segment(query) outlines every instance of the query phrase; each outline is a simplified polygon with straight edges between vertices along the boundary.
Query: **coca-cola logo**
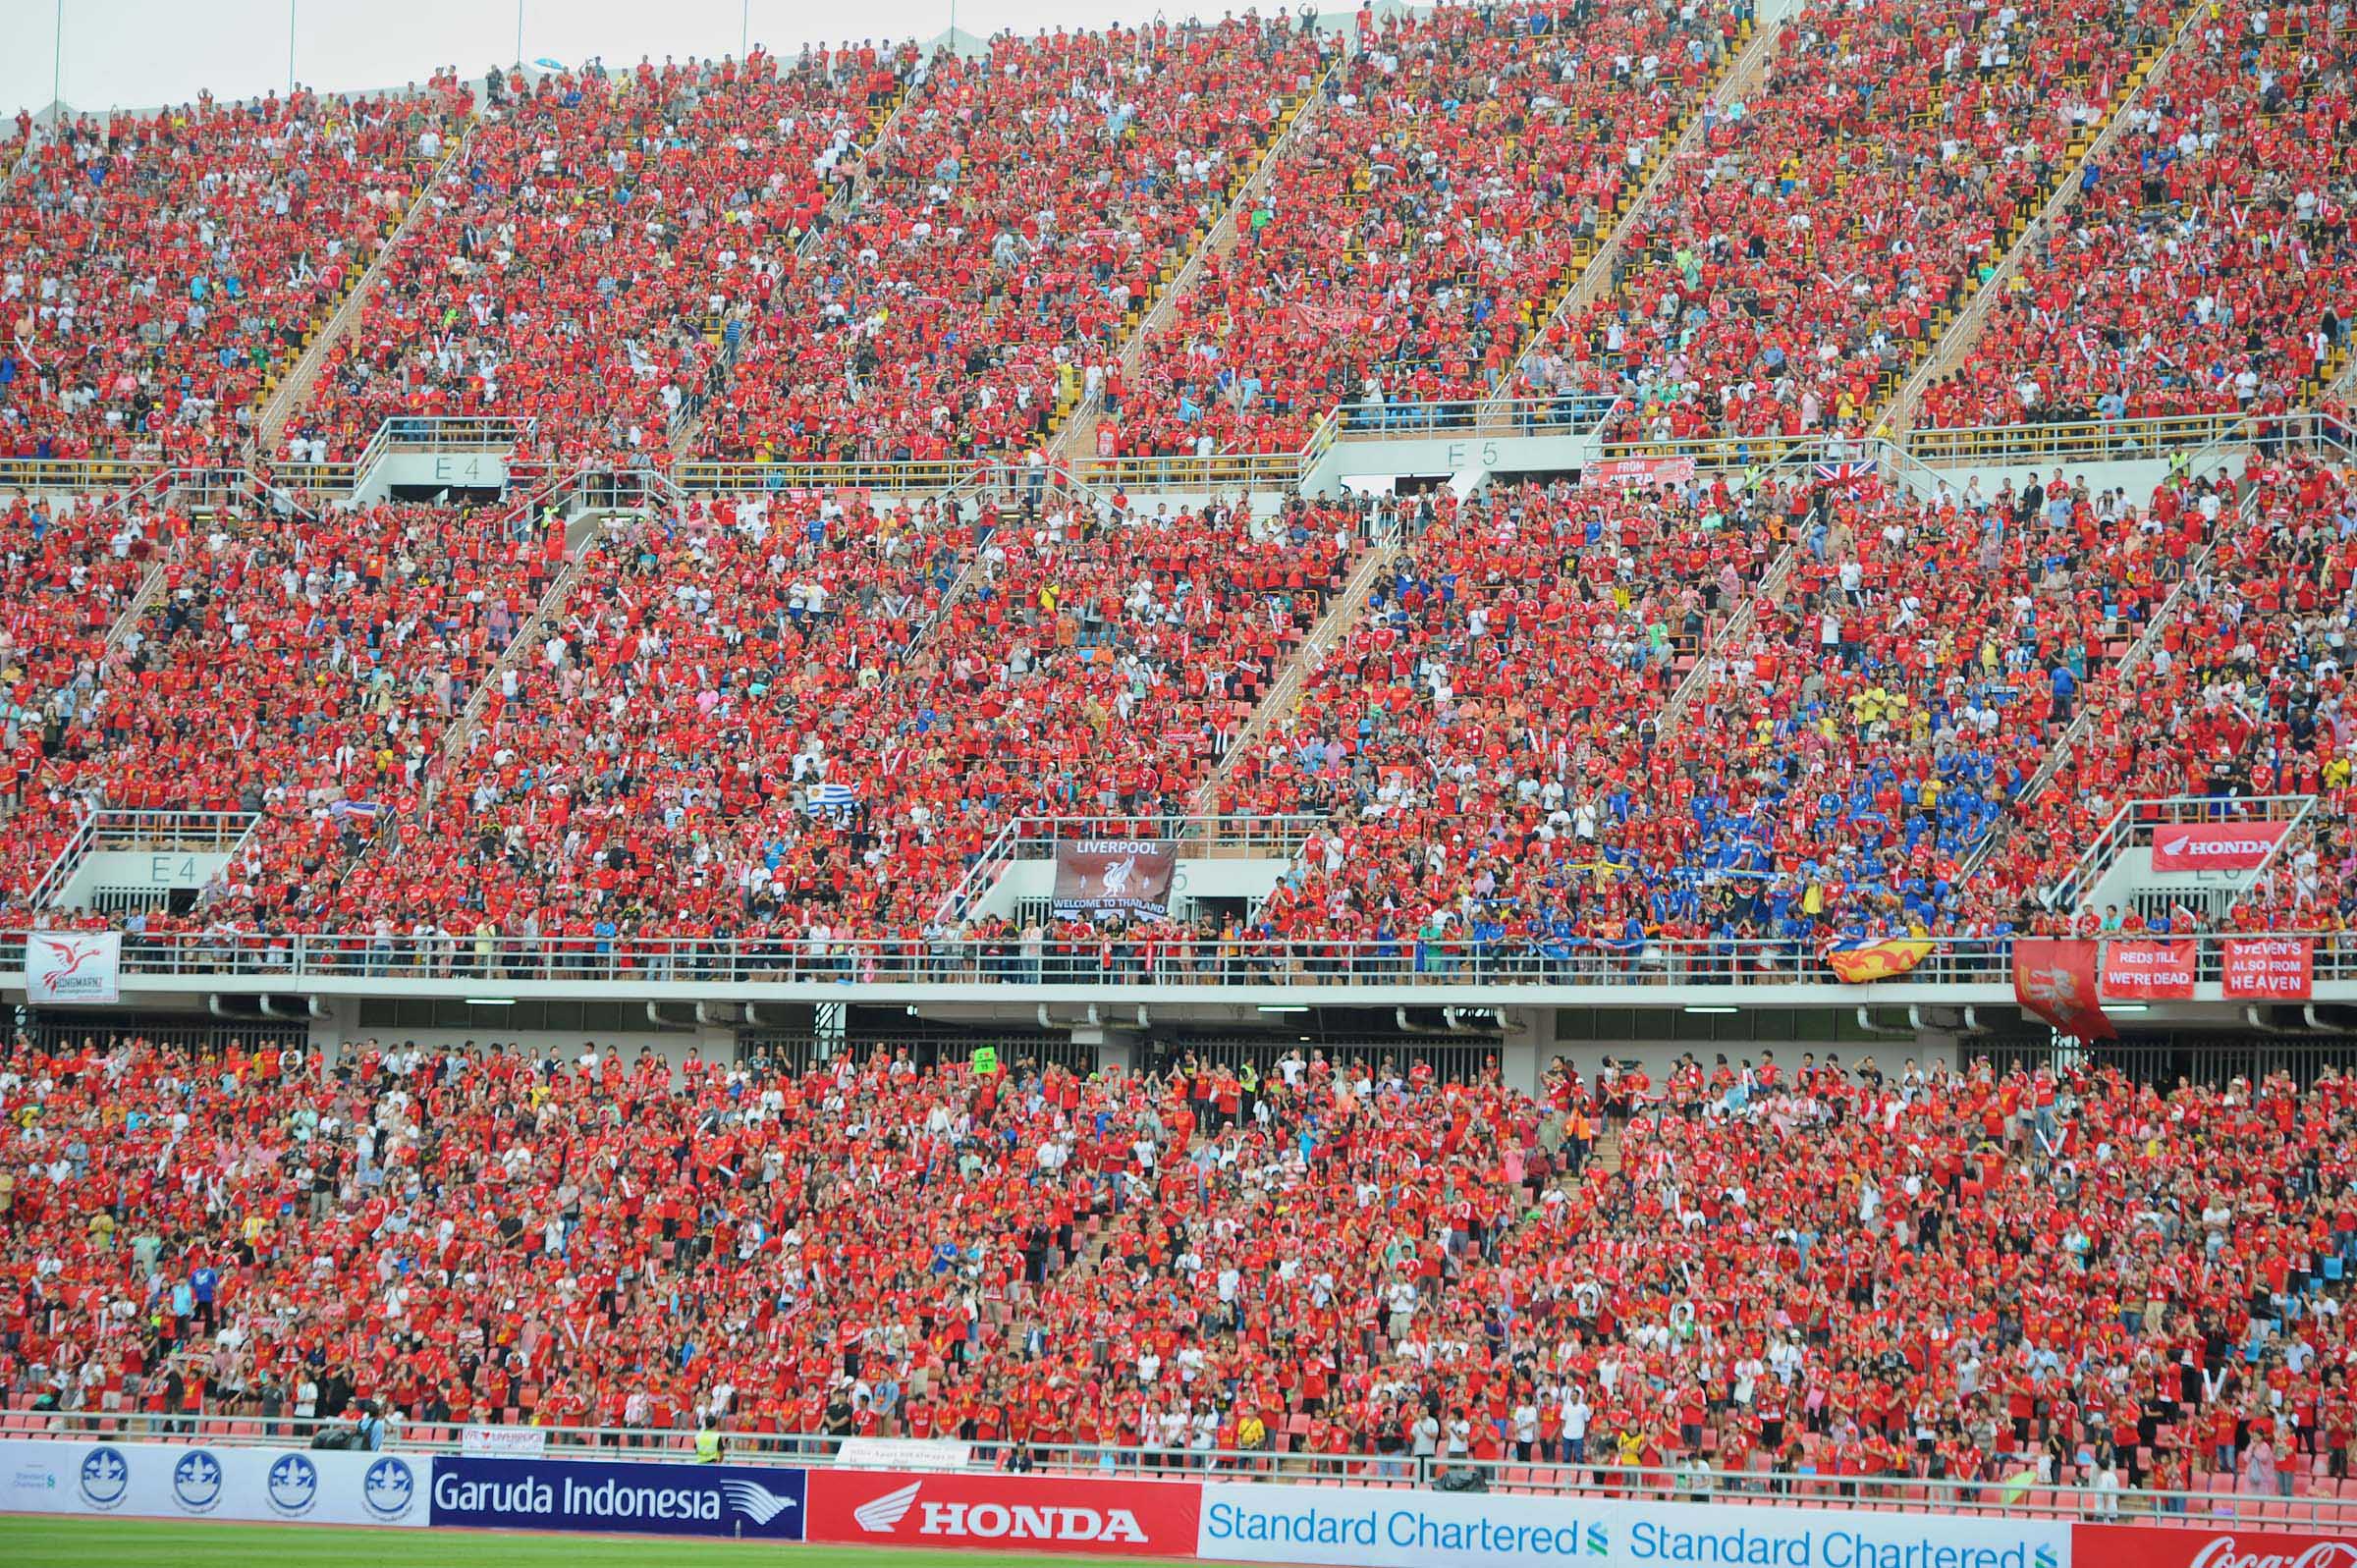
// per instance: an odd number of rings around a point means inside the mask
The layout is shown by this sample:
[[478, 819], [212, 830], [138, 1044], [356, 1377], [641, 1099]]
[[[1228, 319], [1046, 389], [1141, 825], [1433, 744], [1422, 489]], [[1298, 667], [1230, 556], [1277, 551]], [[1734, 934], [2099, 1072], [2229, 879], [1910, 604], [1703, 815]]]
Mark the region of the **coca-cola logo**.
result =
[[[2357, 1568], [2357, 1543], [2337, 1539], [2315, 1540], [2295, 1550], [2279, 1551], [2255, 1550], [2246, 1552], [2239, 1549], [2236, 1538], [2229, 1535], [2213, 1538], [2194, 1556], [2188, 1568]], [[2291, 1541], [2277, 1541], [2282, 1545], [2290, 1545]]]

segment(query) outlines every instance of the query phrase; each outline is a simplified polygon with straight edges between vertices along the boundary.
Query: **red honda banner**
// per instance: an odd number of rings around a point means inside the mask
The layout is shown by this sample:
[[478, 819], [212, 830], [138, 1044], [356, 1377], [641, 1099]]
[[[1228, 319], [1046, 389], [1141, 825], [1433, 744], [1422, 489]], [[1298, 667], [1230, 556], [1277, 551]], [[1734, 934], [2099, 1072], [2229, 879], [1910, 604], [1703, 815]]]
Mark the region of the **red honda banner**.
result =
[[2190, 998], [2194, 994], [2197, 944], [2190, 939], [2156, 941], [2115, 939], [2104, 943], [2101, 991], [2105, 997], [2136, 1000]]
[[1582, 469], [1583, 483], [1633, 486], [1691, 482], [1697, 471], [1697, 461], [1691, 458], [1632, 458], [1600, 460]]
[[2115, 1039], [2117, 1032], [2099, 1007], [2096, 979], [2097, 942], [2077, 939], [2017, 939], [2013, 945], [2013, 975], [2016, 998], [2020, 1004], [2059, 1031], [2082, 1040]]
[[2211, 871], [2235, 873], [2255, 870], [2264, 864], [2291, 826], [2286, 822], [2164, 825], [2153, 830], [2151, 869], [2165, 872]]
[[2071, 1531], [2071, 1568], [2357, 1568], [2357, 1537], [2285, 1533], [2233, 1527], [2222, 1520], [2214, 1528], [2164, 1527], [2131, 1525], [2074, 1524]]
[[999, 1548], [1052, 1553], [1192, 1556], [1196, 1549], [1201, 1501], [1200, 1485], [1180, 1482], [1138, 1482], [1013, 1475], [881, 1473], [816, 1468], [808, 1474], [806, 1540], [823, 1542]]
[[2226, 938], [2222, 945], [2222, 994], [2227, 998], [2308, 1000], [2313, 995], [2313, 950], [2311, 939], [2292, 937]]

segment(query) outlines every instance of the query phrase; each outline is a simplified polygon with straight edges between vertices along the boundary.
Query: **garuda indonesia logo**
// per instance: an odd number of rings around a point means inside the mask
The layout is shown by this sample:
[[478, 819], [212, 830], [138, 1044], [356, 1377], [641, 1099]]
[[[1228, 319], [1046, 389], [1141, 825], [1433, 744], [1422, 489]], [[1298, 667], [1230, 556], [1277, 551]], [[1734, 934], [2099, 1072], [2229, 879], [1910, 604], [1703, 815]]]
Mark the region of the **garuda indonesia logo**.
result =
[[362, 1501], [371, 1514], [384, 1519], [397, 1519], [407, 1513], [413, 1498], [413, 1478], [411, 1468], [401, 1459], [384, 1456], [369, 1466], [363, 1478]]
[[124, 1501], [129, 1490], [130, 1467], [123, 1454], [110, 1447], [102, 1446], [92, 1449], [83, 1459], [80, 1468], [80, 1489], [86, 1502], [98, 1509], [112, 1509]]
[[175, 1500], [186, 1510], [196, 1513], [210, 1512], [221, 1501], [223, 1487], [223, 1469], [218, 1460], [206, 1450], [198, 1449], [183, 1454], [174, 1466], [172, 1485]]
[[306, 1513], [316, 1500], [318, 1481], [316, 1468], [308, 1458], [301, 1454], [286, 1454], [272, 1464], [266, 1476], [266, 1490], [271, 1506], [281, 1513], [289, 1516]]

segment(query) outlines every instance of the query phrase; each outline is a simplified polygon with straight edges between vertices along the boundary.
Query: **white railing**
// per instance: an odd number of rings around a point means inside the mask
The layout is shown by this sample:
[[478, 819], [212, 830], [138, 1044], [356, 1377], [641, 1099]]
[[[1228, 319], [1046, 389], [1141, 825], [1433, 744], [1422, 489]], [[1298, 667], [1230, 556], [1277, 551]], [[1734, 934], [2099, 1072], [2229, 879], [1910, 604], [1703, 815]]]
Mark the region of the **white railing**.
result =
[[[1345, 987], [1481, 990], [1611, 988], [1626, 992], [1696, 988], [1772, 1000], [1784, 988], [1837, 984], [1814, 941], [1747, 938], [1624, 941], [1609, 937], [1493, 938], [1456, 931], [1435, 940], [1223, 939], [1175, 926], [1126, 931], [1065, 923], [1029, 951], [1015, 934], [807, 940], [793, 931], [756, 937], [544, 936], [342, 932], [258, 933], [218, 926], [203, 931], [126, 933], [120, 972], [131, 989], [176, 980], [197, 987], [241, 978], [299, 989], [389, 980], [442, 981], [495, 998], [521, 984], [597, 982], [707, 988], [718, 985], [885, 985], [1127, 990], [1189, 988], [1280, 990], [1301, 994]], [[1990, 988], [1989, 1001], [2012, 997], [2011, 945], [2008, 939], [1934, 938], [1933, 947], [1898, 985]], [[2282, 932], [2314, 943], [2314, 979], [2320, 984], [2357, 982], [2357, 934]], [[2198, 982], [2221, 977], [2223, 936], [2196, 936]], [[22, 968], [24, 936], [0, 934], [0, 976]], [[1888, 987], [1841, 992], [1866, 1003]]]
[[[966, 1474], [1014, 1473], [1265, 1484], [1431, 1487], [1446, 1472], [1477, 1479], [1484, 1487], [1566, 1499], [1694, 1501], [1726, 1496], [1805, 1509], [1853, 1510], [1861, 1508], [2021, 1519], [2119, 1521], [2217, 1529], [2250, 1525], [2338, 1531], [2357, 1524], [2357, 1499], [2282, 1490], [2256, 1493], [2235, 1481], [2225, 1491], [2099, 1487], [2062, 1480], [2040, 1482], [2033, 1466], [1988, 1480], [1960, 1481], [1902, 1475], [1837, 1475], [1758, 1455], [1752, 1468], [1620, 1465], [1606, 1458], [1602, 1441], [1585, 1446], [1579, 1458], [1550, 1442], [1547, 1458], [1506, 1459], [1295, 1450], [1291, 1433], [1272, 1422], [1269, 1446], [1253, 1450], [977, 1440], [966, 1445]], [[317, 1420], [228, 1410], [171, 1415], [35, 1411], [0, 1413], [0, 1436], [54, 1439], [62, 1442], [178, 1440], [216, 1446], [305, 1445], [321, 1430], [354, 1431], [354, 1420]], [[534, 1456], [632, 1463], [694, 1461], [696, 1433], [685, 1427], [599, 1428], [528, 1425]], [[847, 1439], [822, 1433], [795, 1433], [740, 1430], [725, 1419], [721, 1425], [722, 1455], [730, 1465], [803, 1467], [835, 1465]], [[476, 1425], [406, 1421], [393, 1430], [388, 1446], [414, 1455], [458, 1454]]]
[[[2286, 825], [2276, 847], [2289, 840], [2315, 809], [2316, 797], [2311, 794], [2223, 798], [2185, 795], [2128, 800], [2115, 812], [2064, 875], [2039, 894], [2047, 908], [2072, 908], [2096, 887], [2121, 854], [2161, 827], [2185, 824], [2282, 823]], [[2265, 867], [2253, 867], [2247, 880], [2255, 880]]]

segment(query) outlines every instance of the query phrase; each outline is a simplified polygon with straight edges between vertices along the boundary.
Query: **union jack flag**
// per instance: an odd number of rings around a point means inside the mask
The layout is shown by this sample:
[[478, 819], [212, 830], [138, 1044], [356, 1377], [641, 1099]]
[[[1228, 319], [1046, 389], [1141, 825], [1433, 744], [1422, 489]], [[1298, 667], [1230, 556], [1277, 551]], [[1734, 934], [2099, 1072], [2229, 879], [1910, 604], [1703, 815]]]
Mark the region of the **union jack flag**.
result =
[[1874, 460], [1859, 460], [1816, 464], [1814, 470], [1816, 482], [1825, 485], [1855, 489], [1877, 477], [1879, 463]]

